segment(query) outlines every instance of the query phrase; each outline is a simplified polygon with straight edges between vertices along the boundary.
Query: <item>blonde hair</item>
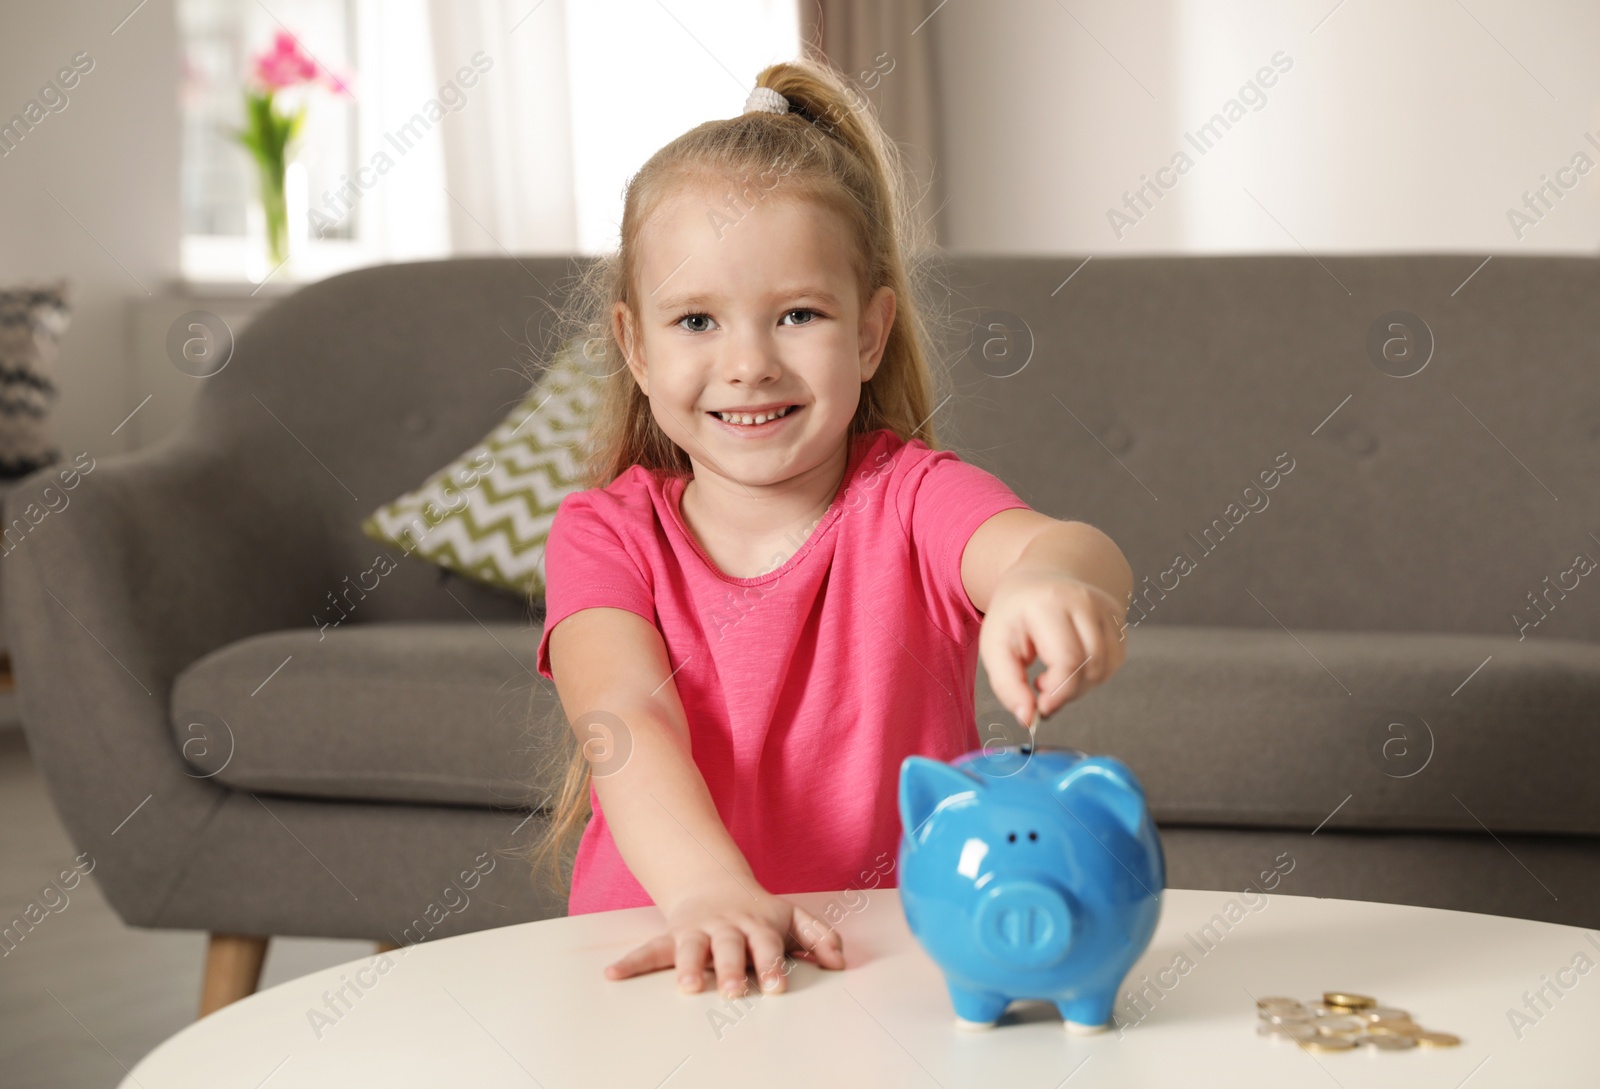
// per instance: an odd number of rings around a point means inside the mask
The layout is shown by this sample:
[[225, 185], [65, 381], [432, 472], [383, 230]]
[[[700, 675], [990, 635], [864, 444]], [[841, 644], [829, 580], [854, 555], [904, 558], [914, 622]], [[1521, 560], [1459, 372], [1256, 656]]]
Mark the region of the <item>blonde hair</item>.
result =
[[[932, 416], [945, 375], [930, 365], [931, 315], [942, 315], [933, 267], [938, 258], [914, 209], [900, 151], [884, 133], [869, 102], [808, 44], [803, 58], [762, 69], [755, 84], [781, 93], [791, 106], [788, 114], [754, 111], [701, 124], [659, 149], [633, 176], [625, 189], [619, 248], [584, 268], [557, 319], [556, 338], [563, 344], [581, 340], [586, 371], [606, 375], [593, 420], [579, 450], [585, 488], [605, 487], [633, 465], [676, 475], [692, 474], [690, 458], [656, 425], [648, 400], [628, 368], [611, 321], [614, 304], [625, 303], [636, 316], [640, 232], [665, 199], [688, 183], [727, 180], [747, 203], [772, 197], [813, 200], [841, 215], [854, 242], [852, 260], [863, 305], [883, 285], [895, 292], [896, 309], [880, 365], [866, 384], [848, 430], [849, 440], [882, 428], [937, 449]], [[557, 862], [569, 838], [589, 816], [590, 765], [572, 729], [560, 730], [572, 747], [554, 756], [567, 767], [554, 812], [529, 857], [535, 870], [544, 869], [554, 892], [566, 888]], [[755, 179], [776, 173], [778, 183], [757, 188]]]

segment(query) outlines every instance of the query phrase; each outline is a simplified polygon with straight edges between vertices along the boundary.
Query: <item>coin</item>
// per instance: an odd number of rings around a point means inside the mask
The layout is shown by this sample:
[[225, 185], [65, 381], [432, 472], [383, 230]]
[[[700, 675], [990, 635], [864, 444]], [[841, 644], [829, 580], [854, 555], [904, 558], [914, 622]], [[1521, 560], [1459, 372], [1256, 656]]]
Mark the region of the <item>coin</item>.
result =
[[1312, 1026], [1302, 1023], [1292, 1023], [1276, 1024], [1264, 1021], [1258, 1024], [1258, 1034], [1279, 1039], [1305, 1040], [1317, 1036], [1316, 1030]]
[[1280, 1040], [1293, 1040], [1310, 1050], [1327, 1052], [1352, 1050], [1363, 1047], [1378, 1051], [1395, 1051], [1426, 1047], [1449, 1047], [1461, 1044], [1459, 1035], [1427, 1029], [1416, 1023], [1408, 1010], [1381, 1005], [1376, 997], [1342, 991], [1327, 991], [1318, 999], [1303, 1001], [1283, 996], [1269, 996], [1258, 999], [1258, 1034]]
[[1363, 1022], [1353, 1017], [1327, 1017], [1310, 1022], [1317, 1031], [1322, 1034], [1332, 1036], [1352, 1037], [1361, 1034], [1365, 1026]]
[[1295, 1022], [1302, 1023], [1312, 1021], [1312, 1013], [1303, 1009], [1286, 1009], [1264, 1009], [1259, 1013], [1260, 1018], [1276, 1023]]
[[1414, 1048], [1418, 1045], [1415, 1037], [1402, 1035], [1365, 1035], [1359, 1038], [1359, 1044], [1381, 1051], [1394, 1051]]
[[1303, 1004], [1298, 1000], [1290, 997], [1274, 996], [1269, 996], [1255, 1000], [1258, 1008], [1300, 1008]]
[[1354, 1040], [1348, 1038], [1336, 1036], [1317, 1035], [1302, 1042], [1302, 1046], [1312, 1051], [1342, 1051], [1353, 1050], [1357, 1045]]

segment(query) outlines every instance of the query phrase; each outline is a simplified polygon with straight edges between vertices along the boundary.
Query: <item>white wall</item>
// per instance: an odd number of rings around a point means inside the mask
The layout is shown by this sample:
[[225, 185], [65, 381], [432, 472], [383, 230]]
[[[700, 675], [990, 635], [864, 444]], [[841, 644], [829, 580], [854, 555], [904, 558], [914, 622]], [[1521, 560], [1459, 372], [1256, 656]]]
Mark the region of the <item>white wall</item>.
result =
[[[950, 197], [944, 228], [948, 248], [982, 252], [1131, 254], [1148, 252], [1455, 251], [1470, 253], [1596, 252], [1600, 218], [1600, 6], [1572, 0], [1534, 4], [1512, 0], [1139, 0], [1000, 0], [994, 3], [949, 3], [937, 12], [945, 161]], [[1281, 50], [1292, 67], [1204, 154], [1185, 140]], [[1119, 237], [1106, 213], [1183, 148], [1194, 165]], [[1582, 150], [1594, 167], [1519, 236], [1506, 212]]]
[[179, 140], [176, 25], [172, 0], [150, 0], [134, 12], [138, 0], [82, 0], [45, 4], [0, 0], [0, 119], [10, 119], [75, 55], [87, 51], [94, 67], [82, 76], [63, 110], [50, 114], [0, 162], [0, 284], [65, 275], [74, 282], [74, 311], [57, 366], [56, 438], [67, 460], [83, 450], [97, 456], [125, 449], [131, 428], [110, 434], [146, 394], [135, 390], [127, 334], [129, 300], [157, 293], [179, 272]]

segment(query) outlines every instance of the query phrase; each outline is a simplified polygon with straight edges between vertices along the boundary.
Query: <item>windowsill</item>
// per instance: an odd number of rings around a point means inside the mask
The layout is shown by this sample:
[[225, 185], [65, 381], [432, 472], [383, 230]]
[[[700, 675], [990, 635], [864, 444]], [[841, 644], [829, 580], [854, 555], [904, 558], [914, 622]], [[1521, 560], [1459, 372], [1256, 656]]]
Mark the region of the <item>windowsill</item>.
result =
[[347, 271], [381, 262], [359, 241], [333, 240], [291, 240], [290, 259], [276, 270], [267, 265], [262, 241], [245, 236], [186, 235], [181, 239], [180, 256], [181, 277], [169, 284], [169, 291], [176, 294], [204, 294], [231, 297], [282, 297], [305, 285]]
[[277, 299], [293, 294], [309, 281], [288, 280], [280, 282], [275, 280], [262, 284], [256, 284], [241, 280], [203, 279], [173, 279], [165, 282], [162, 294], [167, 298], [216, 299]]

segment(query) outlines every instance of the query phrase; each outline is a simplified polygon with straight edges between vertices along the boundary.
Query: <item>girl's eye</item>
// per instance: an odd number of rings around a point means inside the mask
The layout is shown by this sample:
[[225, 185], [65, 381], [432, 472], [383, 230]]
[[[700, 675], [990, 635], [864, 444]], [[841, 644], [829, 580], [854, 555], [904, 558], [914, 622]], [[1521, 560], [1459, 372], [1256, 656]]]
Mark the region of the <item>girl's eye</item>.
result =
[[[713, 318], [707, 313], [686, 313], [674, 323], [680, 328], [685, 329], [686, 333], [707, 333], [709, 326], [684, 326], [685, 321], [709, 321]], [[793, 322], [789, 325], [810, 325], [812, 321], [821, 316], [821, 312], [810, 307], [797, 307], [784, 314], [784, 321], [800, 312], [805, 316], [805, 320]]]

